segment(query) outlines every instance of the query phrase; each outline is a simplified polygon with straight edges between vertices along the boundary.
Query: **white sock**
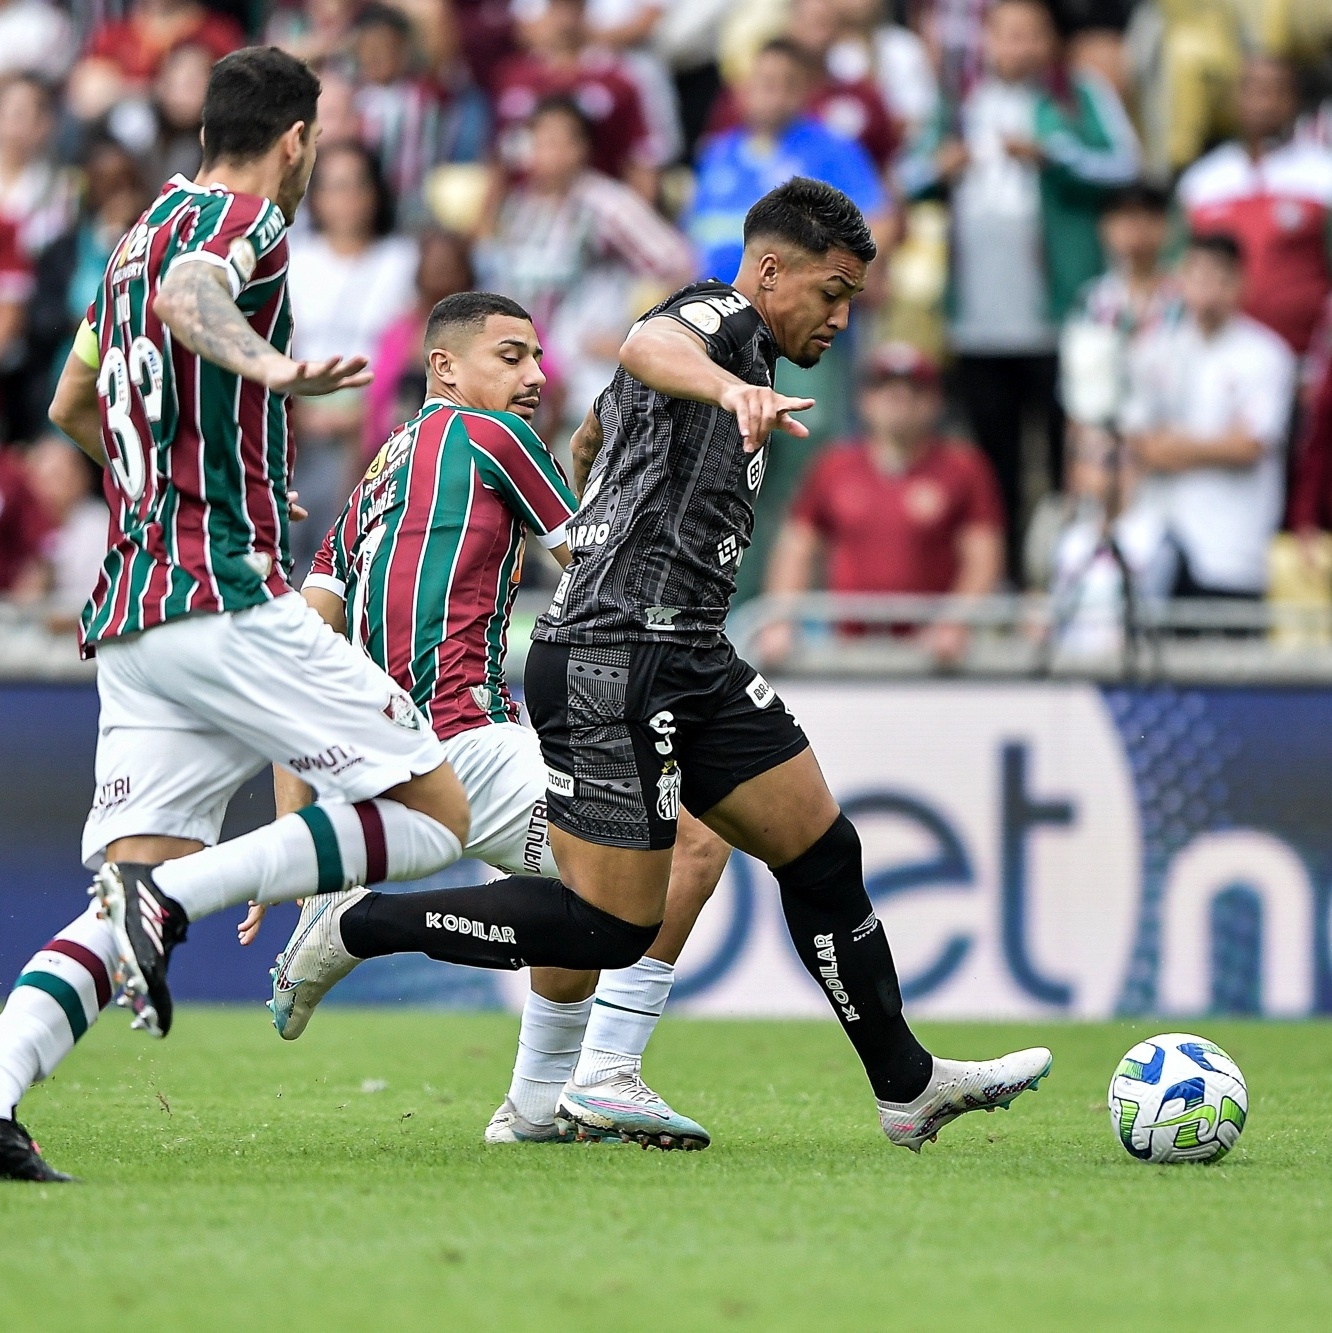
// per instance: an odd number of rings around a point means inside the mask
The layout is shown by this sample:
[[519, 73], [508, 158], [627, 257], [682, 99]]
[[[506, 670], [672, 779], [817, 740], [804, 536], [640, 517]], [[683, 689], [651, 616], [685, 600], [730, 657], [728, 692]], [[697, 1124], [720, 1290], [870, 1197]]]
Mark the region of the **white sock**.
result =
[[573, 1080], [580, 1085], [592, 1084], [619, 1069], [639, 1069], [643, 1053], [665, 1007], [674, 979], [674, 965], [645, 956], [630, 968], [602, 973], [594, 998], [594, 1002]]
[[99, 1015], [112, 996], [111, 978], [117, 959], [114, 935], [109, 924], [98, 917], [96, 906], [92, 905], [38, 952], [24, 967], [0, 1015], [0, 1118], [13, 1118], [17, 1104], [31, 1084], [48, 1077]]
[[180, 903], [191, 921], [248, 901], [271, 903], [388, 880], [409, 880], [427, 876], [458, 860], [463, 851], [454, 833], [433, 819], [393, 800], [381, 799], [354, 804], [319, 803], [279, 819], [255, 831], [191, 855], [167, 862], [153, 871], [160, 890]]
[[553, 1124], [559, 1094], [575, 1067], [593, 1003], [592, 997], [573, 1003], [557, 1003], [530, 991], [522, 1015], [517, 1056], [508, 1096], [518, 1112], [534, 1125]]

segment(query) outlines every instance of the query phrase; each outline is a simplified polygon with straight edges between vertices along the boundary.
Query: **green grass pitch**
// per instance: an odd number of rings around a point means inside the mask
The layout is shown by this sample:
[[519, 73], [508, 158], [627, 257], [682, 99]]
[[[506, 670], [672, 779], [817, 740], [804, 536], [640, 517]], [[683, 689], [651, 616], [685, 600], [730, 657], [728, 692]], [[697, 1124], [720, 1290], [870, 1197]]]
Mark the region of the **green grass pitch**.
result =
[[1149, 1168], [1129, 1158], [1111, 1136], [1103, 1096], [1114, 1063], [1151, 1025], [925, 1026], [924, 1037], [943, 1054], [974, 1057], [1040, 1041], [1055, 1050], [1053, 1078], [1006, 1113], [967, 1115], [916, 1158], [883, 1141], [855, 1058], [832, 1023], [665, 1021], [649, 1054], [648, 1077], [716, 1136], [709, 1152], [661, 1154], [627, 1146], [483, 1148], [480, 1132], [506, 1087], [516, 1023], [511, 1017], [328, 1009], [298, 1044], [280, 1044], [259, 1011], [186, 1007], [164, 1045], [131, 1034], [119, 1012], [97, 1027], [53, 1082], [29, 1094], [22, 1112], [52, 1161], [84, 1178], [80, 1187], [0, 1186], [0, 1328], [7, 1330], [399, 1330], [868, 1330], [948, 1328], [1167, 1329], [1183, 1318], [1222, 1330], [1332, 1328], [1332, 1026], [1201, 1023], [1246, 1070], [1252, 1109], [1240, 1147], [1217, 1167]]

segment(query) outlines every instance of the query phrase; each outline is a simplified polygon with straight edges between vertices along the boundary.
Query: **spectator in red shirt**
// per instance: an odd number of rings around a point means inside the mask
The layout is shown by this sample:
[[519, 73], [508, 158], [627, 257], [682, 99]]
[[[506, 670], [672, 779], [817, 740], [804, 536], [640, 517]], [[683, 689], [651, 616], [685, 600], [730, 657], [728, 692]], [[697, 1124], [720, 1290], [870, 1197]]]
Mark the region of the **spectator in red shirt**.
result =
[[26, 478], [23, 462], [12, 449], [0, 449], [0, 595], [22, 601], [36, 600], [45, 591], [47, 575], [42, 553], [51, 525], [42, 506], [33, 494]]
[[1289, 507], [1289, 525], [1306, 541], [1321, 531], [1332, 529], [1332, 363], [1328, 363], [1312, 395], [1296, 460]]
[[1181, 175], [1177, 192], [1180, 207], [1193, 234], [1231, 234], [1240, 244], [1244, 258], [1244, 311], [1281, 335], [1298, 355], [1306, 353], [1332, 283], [1332, 155], [1322, 145], [1293, 136], [1298, 104], [1294, 69], [1285, 61], [1271, 56], [1254, 56], [1247, 61], [1237, 97], [1240, 138], [1215, 148]]
[[96, 120], [124, 97], [147, 91], [167, 56], [181, 45], [203, 46], [216, 60], [246, 44], [244, 34], [234, 19], [209, 10], [195, 0], [136, 0], [124, 19], [105, 22], [93, 31], [82, 59], [72, 72], [68, 96], [73, 112], [84, 121]]
[[507, 167], [520, 171], [526, 158], [530, 120], [538, 105], [554, 95], [571, 97], [594, 128], [592, 167], [597, 171], [625, 181], [649, 199], [655, 199], [659, 169], [664, 165], [663, 149], [649, 129], [638, 91], [616, 54], [589, 44], [583, 0], [550, 0], [538, 17], [519, 24], [518, 33], [523, 53], [505, 61], [495, 75], [493, 89], [500, 153]]
[[[830, 448], [811, 467], [775, 545], [768, 569], [767, 591], [798, 594], [813, 586], [816, 559], [823, 553], [827, 589], [836, 592], [984, 595], [995, 590], [1003, 570], [1004, 517], [996, 479], [989, 461], [971, 444], [938, 433], [943, 402], [937, 365], [907, 344], [891, 343], [877, 350], [866, 366], [859, 401], [866, 437]], [[954, 663], [966, 647], [963, 627], [940, 624], [928, 631], [929, 648], [941, 663]], [[783, 654], [789, 636], [778, 632], [764, 646], [768, 656]]]

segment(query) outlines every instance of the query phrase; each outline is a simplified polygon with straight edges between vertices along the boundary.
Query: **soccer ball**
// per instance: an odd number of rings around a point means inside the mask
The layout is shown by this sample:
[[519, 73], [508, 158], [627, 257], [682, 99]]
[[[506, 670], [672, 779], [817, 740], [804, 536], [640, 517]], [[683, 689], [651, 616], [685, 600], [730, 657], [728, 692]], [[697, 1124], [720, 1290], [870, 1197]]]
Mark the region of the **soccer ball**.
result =
[[1248, 1101], [1245, 1080], [1236, 1063], [1217, 1045], [1199, 1036], [1170, 1032], [1135, 1044], [1119, 1064], [1109, 1086], [1108, 1101], [1112, 1130], [1129, 1154], [1143, 1162], [1157, 1163], [1218, 1161], [1236, 1144], [1246, 1120]]

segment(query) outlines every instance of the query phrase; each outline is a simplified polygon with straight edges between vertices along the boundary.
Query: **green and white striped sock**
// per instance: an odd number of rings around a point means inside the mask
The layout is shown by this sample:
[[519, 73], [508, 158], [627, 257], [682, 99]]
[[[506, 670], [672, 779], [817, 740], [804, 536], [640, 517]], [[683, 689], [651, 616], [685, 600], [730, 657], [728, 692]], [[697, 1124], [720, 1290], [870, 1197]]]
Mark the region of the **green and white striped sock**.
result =
[[440, 823], [393, 800], [381, 799], [353, 804], [316, 803], [248, 834], [160, 866], [153, 873], [160, 890], [181, 904], [191, 921], [248, 901], [271, 903], [390, 880], [417, 879], [457, 861], [463, 851], [456, 837]]
[[49, 1077], [110, 1002], [116, 955], [115, 937], [110, 926], [92, 906], [50, 940], [23, 968], [0, 1014], [0, 1118], [13, 1118], [17, 1104], [31, 1084]]

